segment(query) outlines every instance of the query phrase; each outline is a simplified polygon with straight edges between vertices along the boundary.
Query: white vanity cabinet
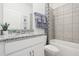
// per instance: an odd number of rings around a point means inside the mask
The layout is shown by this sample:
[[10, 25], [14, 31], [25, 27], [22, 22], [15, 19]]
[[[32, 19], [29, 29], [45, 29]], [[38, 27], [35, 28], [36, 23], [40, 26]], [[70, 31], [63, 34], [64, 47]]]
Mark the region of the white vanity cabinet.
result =
[[21, 40], [12, 42], [6, 42], [5, 45], [5, 54], [9, 56], [43, 56], [44, 54], [44, 46], [46, 42], [46, 36], [42, 35], [44, 36], [38, 36], [34, 37]]
[[42, 43], [40, 44], [38, 44], [34, 46], [24, 49], [20, 51], [17, 51], [14, 53], [9, 54], [8, 56], [44, 56], [44, 44]]

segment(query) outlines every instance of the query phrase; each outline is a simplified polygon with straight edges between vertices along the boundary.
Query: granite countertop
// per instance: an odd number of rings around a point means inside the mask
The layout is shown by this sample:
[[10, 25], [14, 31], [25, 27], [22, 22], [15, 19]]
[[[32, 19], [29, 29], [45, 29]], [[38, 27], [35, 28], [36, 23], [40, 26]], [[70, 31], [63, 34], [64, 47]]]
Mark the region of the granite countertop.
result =
[[42, 33], [32, 33], [26, 34], [28, 33], [25, 34], [14, 34], [4, 35], [0, 35], [0, 41], [10, 40], [20, 38], [24, 38], [22, 37], [28, 38], [36, 36], [46, 35]]

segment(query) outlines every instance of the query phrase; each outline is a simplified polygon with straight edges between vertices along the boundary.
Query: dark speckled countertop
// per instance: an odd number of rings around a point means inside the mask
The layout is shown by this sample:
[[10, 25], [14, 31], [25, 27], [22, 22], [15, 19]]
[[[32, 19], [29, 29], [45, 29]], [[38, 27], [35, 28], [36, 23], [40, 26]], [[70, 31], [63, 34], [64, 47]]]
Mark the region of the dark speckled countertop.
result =
[[14, 40], [18, 39], [19, 40], [18, 38], [29, 38], [39, 36], [44, 35], [46, 34], [40, 33], [31, 33], [29, 34], [14, 34], [4, 35], [0, 35], [0, 41], [13, 40]]

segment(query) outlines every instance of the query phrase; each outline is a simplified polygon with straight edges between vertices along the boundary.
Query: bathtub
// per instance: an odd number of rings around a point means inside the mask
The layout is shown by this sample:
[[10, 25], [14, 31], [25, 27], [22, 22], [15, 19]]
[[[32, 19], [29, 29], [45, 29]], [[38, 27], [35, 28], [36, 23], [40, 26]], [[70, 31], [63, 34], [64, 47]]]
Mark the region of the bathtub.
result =
[[[54, 39], [50, 40], [50, 43], [49, 41], [50, 45], [55, 46], [61, 51], [56, 55], [59, 56], [79, 56], [79, 44], [70, 42], [65, 41], [61, 40]], [[53, 53], [52, 51], [51, 53]]]

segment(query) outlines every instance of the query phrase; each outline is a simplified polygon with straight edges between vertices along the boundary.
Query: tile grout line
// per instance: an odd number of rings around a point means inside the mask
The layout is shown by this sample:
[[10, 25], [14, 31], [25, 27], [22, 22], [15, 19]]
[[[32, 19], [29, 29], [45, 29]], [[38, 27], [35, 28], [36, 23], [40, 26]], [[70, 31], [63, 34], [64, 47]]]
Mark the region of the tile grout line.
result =
[[63, 8], [63, 40], [65, 40], [64, 37], [64, 5]]
[[73, 2], [72, 4], [72, 43], [73, 41]]

